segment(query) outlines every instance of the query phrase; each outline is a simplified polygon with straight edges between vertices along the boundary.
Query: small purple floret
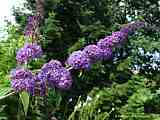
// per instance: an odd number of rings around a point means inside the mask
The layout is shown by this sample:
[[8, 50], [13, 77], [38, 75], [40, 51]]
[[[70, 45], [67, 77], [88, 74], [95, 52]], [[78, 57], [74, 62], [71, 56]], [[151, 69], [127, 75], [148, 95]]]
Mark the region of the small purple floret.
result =
[[17, 68], [13, 70], [12, 70], [10, 75], [11, 79], [11, 86], [16, 92], [27, 91], [29, 92], [33, 86], [34, 81], [34, 77], [31, 71], [28, 70], [23, 68]]
[[40, 46], [35, 43], [26, 43], [23, 48], [19, 49], [17, 53], [16, 58], [17, 62], [21, 64], [25, 63], [32, 59], [39, 57], [42, 55], [42, 50]]
[[55, 60], [51, 60], [50, 62], [45, 64], [42, 68], [40, 72], [39, 72], [37, 76], [39, 76], [37, 77], [43, 81], [47, 80], [48, 81], [48, 85], [52, 87], [56, 87], [60, 89], [69, 89], [71, 87], [72, 83], [72, 78], [69, 71], [63, 67], [61, 63], [59, 61]]
[[80, 50], [78, 51], [76, 51], [72, 53], [69, 57], [67, 61], [68, 65], [72, 67], [74, 69], [89, 69], [91, 64], [90, 58], [83, 52]]
[[26, 27], [24, 32], [25, 36], [30, 37], [37, 35], [36, 31], [37, 32], [36, 30], [39, 24], [40, 20], [40, 16], [36, 16], [38, 15], [34, 16], [29, 16], [28, 21], [28, 23]]
[[99, 40], [97, 43], [97, 46], [103, 49], [110, 47], [113, 47], [114, 45], [113, 41], [113, 37], [112, 36], [108, 36], [104, 38]]
[[[70, 88], [72, 85], [72, 81], [73, 83], [72, 78], [70, 73], [67, 69], [64, 68], [57, 70], [56, 76], [55, 74], [52, 80], [54, 81], [53, 82], [57, 88], [65, 90]], [[51, 82], [51, 79], [50, 80]]]
[[104, 60], [108, 60], [112, 58], [112, 49], [110, 48], [105, 48], [107, 49], [102, 49], [103, 53], [103, 55], [101, 59]]
[[101, 48], [100, 49], [97, 45], [91, 44], [93, 45], [89, 45], [84, 48], [83, 51], [90, 59], [92, 63], [96, 62], [96, 61], [100, 60], [103, 55], [103, 52]]
[[127, 34], [125, 34], [125, 33], [121, 31], [116, 31], [118, 32], [114, 32], [112, 33], [113, 43], [117, 46], [118, 44], [118, 46], [122, 44], [127, 38]]
[[39, 76], [35, 75], [34, 80], [33, 87], [30, 89], [29, 93], [33, 96], [45, 96], [46, 94], [47, 88], [46, 84], [46, 80], [39, 78]]

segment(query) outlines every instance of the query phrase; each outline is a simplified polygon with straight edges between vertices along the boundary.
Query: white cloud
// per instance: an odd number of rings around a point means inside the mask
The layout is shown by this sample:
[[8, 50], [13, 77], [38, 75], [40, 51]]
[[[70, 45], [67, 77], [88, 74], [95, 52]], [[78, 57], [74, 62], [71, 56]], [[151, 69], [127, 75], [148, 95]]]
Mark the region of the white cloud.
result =
[[3, 29], [5, 25], [5, 20], [12, 21], [10, 22], [14, 23], [14, 16], [12, 16], [12, 10], [13, 6], [17, 7], [22, 5], [25, 0], [1, 0], [0, 7], [0, 37], [4, 34]]
[[0, 7], [0, 28], [4, 26], [4, 20], [6, 19], [10, 21], [14, 21], [14, 17], [12, 15], [12, 10], [13, 6], [18, 6], [23, 5], [21, 4], [25, 1], [23, 0], [1, 0], [4, 2], [1, 2]]

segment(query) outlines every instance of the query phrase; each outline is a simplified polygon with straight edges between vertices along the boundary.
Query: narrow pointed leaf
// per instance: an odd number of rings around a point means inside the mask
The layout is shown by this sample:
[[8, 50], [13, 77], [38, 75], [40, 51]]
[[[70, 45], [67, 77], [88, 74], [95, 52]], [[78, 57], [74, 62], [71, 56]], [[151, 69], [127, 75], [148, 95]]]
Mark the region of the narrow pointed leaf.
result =
[[20, 95], [20, 98], [22, 102], [25, 115], [27, 115], [29, 104], [29, 94], [26, 92], [22, 92], [18, 95]]

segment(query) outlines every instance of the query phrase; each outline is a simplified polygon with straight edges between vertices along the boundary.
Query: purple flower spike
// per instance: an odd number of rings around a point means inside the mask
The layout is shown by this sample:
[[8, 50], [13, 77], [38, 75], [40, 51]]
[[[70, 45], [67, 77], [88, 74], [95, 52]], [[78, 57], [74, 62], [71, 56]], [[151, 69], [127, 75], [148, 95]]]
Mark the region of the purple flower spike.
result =
[[32, 55], [31, 56], [32, 58], [36, 58], [41, 56], [43, 52], [42, 53], [42, 49], [38, 44], [34, 43], [26, 43], [24, 46], [25, 49], [31, 49], [32, 51]]
[[39, 75], [37, 75], [39, 79], [44, 80], [42, 81], [48, 80], [49, 85], [52, 87], [56, 86], [55, 85], [55, 80], [56, 82], [59, 78], [59, 70], [63, 68], [62, 64], [58, 61], [56, 60], [52, 60], [48, 63], [44, 64], [41, 70], [38, 74]]
[[[63, 67], [61, 63], [62, 62], [60, 62], [57, 60], [51, 60], [50, 62], [43, 65], [43, 66], [41, 70], [43, 72], [39, 74], [42, 74], [43, 77], [45, 75], [43, 74], [48, 75], [53, 71], [57, 69], [61, 69]], [[48, 77], [48, 76], [47, 75], [47, 77]]]
[[39, 57], [42, 55], [42, 50], [40, 46], [35, 43], [28, 43], [24, 45], [24, 47], [18, 50], [16, 57], [17, 62], [21, 64], [25, 63], [32, 59]]
[[122, 44], [127, 38], [127, 34], [123, 33], [125, 32], [118, 31], [117, 32], [113, 32], [112, 35], [113, 39], [113, 43], [117, 46], [118, 44], [118, 46]]
[[52, 87], [56, 87], [60, 89], [69, 89], [71, 87], [72, 83], [72, 79], [69, 71], [68, 71], [64, 68], [60, 69], [58, 69], [50, 73], [48, 77], [48, 84]]
[[141, 28], [145, 27], [145, 22], [141, 21], [137, 21], [133, 23], [130, 23], [122, 27], [120, 31], [128, 34], [131, 35], [137, 30]]
[[46, 94], [47, 89], [46, 85], [46, 81], [45, 80], [40, 78], [40, 77], [36, 75], [34, 78], [34, 82], [32, 87], [29, 92], [32, 96], [45, 96]]
[[103, 55], [103, 53], [102, 49], [95, 45], [89, 45], [85, 47], [83, 51], [87, 56], [88, 54], [88, 56], [90, 59], [92, 63], [97, 62], [95, 61], [100, 60]]
[[18, 50], [16, 57], [17, 62], [21, 64], [26, 63], [32, 56], [32, 50], [30, 49], [22, 48]]
[[108, 60], [112, 58], [112, 49], [110, 48], [105, 48], [107, 49], [102, 49], [103, 53], [103, 55], [101, 59], [104, 60]]
[[89, 69], [91, 64], [90, 62], [91, 62], [89, 58], [85, 53], [80, 50], [78, 51], [76, 51], [72, 53], [69, 57], [67, 61], [68, 65], [69, 65], [75, 69]]
[[124, 26], [119, 30], [122, 32], [126, 34], [126, 35], [130, 33], [130, 29], [126, 26]]
[[71, 87], [72, 83], [72, 79], [69, 71], [63, 67], [61, 63], [59, 61], [55, 60], [51, 60], [51, 61], [43, 66], [41, 70], [38, 74], [37, 77], [42, 81], [46, 81], [46, 80], [48, 81], [48, 85], [52, 87], [56, 87], [60, 89], [69, 89]]
[[104, 49], [109, 47], [113, 47], [114, 43], [113, 45], [113, 37], [112, 36], [108, 36], [104, 38], [99, 40], [97, 43], [97, 46], [100, 48]]
[[136, 21], [134, 24], [134, 26], [137, 28], [135, 29], [139, 29], [145, 27], [145, 22], [141, 21]]
[[125, 35], [131, 35], [135, 32], [136, 28], [133, 23], [130, 23], [124, 26], [119, 30], [122, 32], [127, 34]]
[[58, 74], [56, 78], [55, 79], [55, 86], [60, 89], [64, 90], [69, 89], [72, 85], [72, 83], [73, 81], [69, 71], [67, 69], [63, 68], [59, 70], [58, 69]]
[[27, 92], [30, 91], [31, 88], [33, 87], [34, 77], [31, 71], [28, 70], [23, 68], [17, 68], [13, 70], [12, 70], [10, 75], [11, 79], [11, 86], [16, 92], [27, 91]]
[[25, 36], [29, 37], [34, 36], [37, 34], [36, 28], [38, 27], [40, 20], [40, 16], [36, 16], [38, 15], [34, 16], [29, 16], [28, 21], [28, 23], [26, 27], [24, 32]]

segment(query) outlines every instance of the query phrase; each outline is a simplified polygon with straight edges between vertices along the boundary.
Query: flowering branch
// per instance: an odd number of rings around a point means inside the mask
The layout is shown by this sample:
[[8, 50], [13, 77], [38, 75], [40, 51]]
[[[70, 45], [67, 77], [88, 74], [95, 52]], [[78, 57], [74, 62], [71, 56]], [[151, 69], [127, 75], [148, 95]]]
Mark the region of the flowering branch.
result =
[[[133, 34], [135, 31], [139, 29], [144, 27], [145, 23], [143, 22], [138, 21], [136, 22], [127, 24], [120, 29], [120, 31], [114, 32], [111, 35], [99, 40], [97, 44], [93, 44], [86, 46], [83, 50], [79, 50], [74, 52], [70, 55], [66, 61], [68, 67], [67, 68], [63, 66], [62, 66], [61, 62], [60, 62], [56, 60], [52, 60], [48, 63], [44, 64], [40, 71], [34, 75], [33, 76], [32, 72], [26, 69], [22, 68], [18, 68], [14, 70], [11, 74], [11, 79], [12, 79], [11, 84], [12, 88], [17, 92], [24, 91], [30, 92], [29, 93], [34, 96], [36, 95], [43, 96], [46, 94], [46, 89], [48, 86], [53, 88], [56, 87], [64, 90], [69, 89], [72, 85], [73, 80], [72, 79], [70, 71], [71, 70], [73, 69], [78, 70], [80, 69], [89, 70], [92, 64], [98, 61], [111, 59], [112, 57], [112, 52], [113, 48], [117, 47], [121, 47], [127, 40], [129, 35]], [[40, 46], [39, 47], [36, 43], [33, 43], [29, 44], [25, 44], [24, 47], [19, 50], [16, 57], [18, 63], [22, 64], [26, 62], [28, 62], [32, 59], [39, 57], [42, 55], [42, 50]], [[37, 8], [38, 13], [44, 9]], [[34, 35], [34, 32], [29, 32], [29, 35]], [[27, 31], [31, 31], [35, 29], [30, 29]], [[37, 4], [40, 4], [40, 0], [39, 3], [37, 0]], [[37, 95], [37, 91], [38, 89], [38, 93]]]

